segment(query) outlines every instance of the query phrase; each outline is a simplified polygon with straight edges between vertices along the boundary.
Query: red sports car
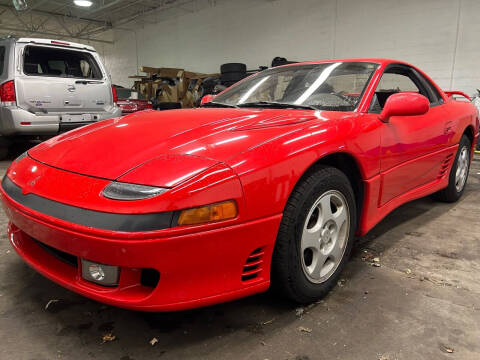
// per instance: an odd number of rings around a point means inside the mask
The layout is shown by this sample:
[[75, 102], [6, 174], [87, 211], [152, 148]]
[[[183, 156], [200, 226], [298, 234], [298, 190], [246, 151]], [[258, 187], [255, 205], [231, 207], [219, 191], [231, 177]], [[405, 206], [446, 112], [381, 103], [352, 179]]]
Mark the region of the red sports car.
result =
[[99, 301], [127, 308], [152, 311], [180, 310], [222, 302], [264, 291], [274, 282], [293, 300], [306, 304], [324, 296], [336, 282], [350, 254], [355, 235], [363, 235], [395, 208], [407, 201], [435, 193], [440, 200], [454, 202], [464, 193], [474, 143], [478, 137], [478, 112], [472, 104], [451, 99], [420, 70], [403, 62], [380, 59], [358, 59], [301, 63], [265, 70], [241, 81], [198, 109], [142, 112], [89, 125], [55, 137], [33, 148], [13, 162], [2, 181], [1, 196], [9, 221], [8, 236], [14, 248], [25, 261], [40, 273], [67, 288]]

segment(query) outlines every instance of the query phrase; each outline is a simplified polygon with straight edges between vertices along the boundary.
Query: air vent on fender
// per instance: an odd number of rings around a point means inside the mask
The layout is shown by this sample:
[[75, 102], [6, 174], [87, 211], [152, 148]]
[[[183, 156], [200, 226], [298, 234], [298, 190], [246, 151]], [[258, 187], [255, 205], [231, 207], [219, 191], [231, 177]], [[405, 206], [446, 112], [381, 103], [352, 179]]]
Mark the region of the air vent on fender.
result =
[[453, 158], [453, 154], [448, 154], [445, 159], [442, 163], [440, 171], [438, 176], [437, 179], [440, 179], [446, 175], [447, 171], [449, 168]]
[[257, 248], [249, 255], [247, 259], [243, 268], [242, 277], [241, 275], [242, 281], [247, 281], [252, 280], [256, 278], [261, 274], [263, 270], [264, 260], [263, 261], [264, 253], [263, 248]]

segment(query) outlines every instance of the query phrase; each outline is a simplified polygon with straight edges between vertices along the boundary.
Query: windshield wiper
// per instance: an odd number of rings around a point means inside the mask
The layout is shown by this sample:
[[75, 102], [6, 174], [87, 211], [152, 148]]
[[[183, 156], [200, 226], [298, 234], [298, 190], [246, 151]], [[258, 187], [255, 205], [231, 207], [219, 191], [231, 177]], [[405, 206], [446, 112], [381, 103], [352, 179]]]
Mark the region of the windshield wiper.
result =
[[200, 107], [216, 107], [220, 108], [223, 107], [234, 108], [238, 108], [238, 106], [236, 105], [223, 103], [217, 102], [208, 102], [204, 104]]
[[276, 102], [262, 101], [258, 101], [256, 102], [252, 102], [240, 104], [236, 105], [239, 107], [265, 107], [280, 108], [303, 109], [318, 110], [318, 108], [314, 106], [310, 105], [305, 105], [286, 103]]

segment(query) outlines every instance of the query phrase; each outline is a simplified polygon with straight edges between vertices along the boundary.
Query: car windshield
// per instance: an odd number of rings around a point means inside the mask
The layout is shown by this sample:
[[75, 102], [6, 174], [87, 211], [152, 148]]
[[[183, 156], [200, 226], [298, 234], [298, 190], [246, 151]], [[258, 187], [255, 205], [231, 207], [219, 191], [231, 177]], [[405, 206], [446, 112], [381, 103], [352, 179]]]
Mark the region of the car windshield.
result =
[[336, 111], [353, 111], [357, 107], [367, 83], [378, 65], [373, 63], [361, 62], [331, 62], [315, 64], [287, 66], [265, 70], [235, 86], [214, 98], [213, 102], [205, 104], [207, 106], [252, 107], [305, 108]]

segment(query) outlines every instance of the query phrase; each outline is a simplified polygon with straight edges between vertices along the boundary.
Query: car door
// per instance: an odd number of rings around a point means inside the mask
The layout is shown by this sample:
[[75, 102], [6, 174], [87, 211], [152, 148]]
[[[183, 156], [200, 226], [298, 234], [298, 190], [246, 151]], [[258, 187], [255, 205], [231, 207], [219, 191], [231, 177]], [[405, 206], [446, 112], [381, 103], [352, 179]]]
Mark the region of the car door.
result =
[[418, 116], [393, 116], [381, 127], [381, 158], [380, 169], [382, 177], [382, 192], [380, 198], [380, 206], [397, 197], [421, 186], [434, 181], [438, 178], [443, 165], [447, 159], [443, 151], [447, 146], [451, 130], [449, 126], [449, 116], [442, 99], [433, 85], [413, 68], [402, 64], [393, 64], [386, 68], [378, 85], [370, 108], [372, 112], [380, 112], [389, 96], [398, 92], [415, 92], [426, 96], [430, 102], [430, 109], [426, 114]]

